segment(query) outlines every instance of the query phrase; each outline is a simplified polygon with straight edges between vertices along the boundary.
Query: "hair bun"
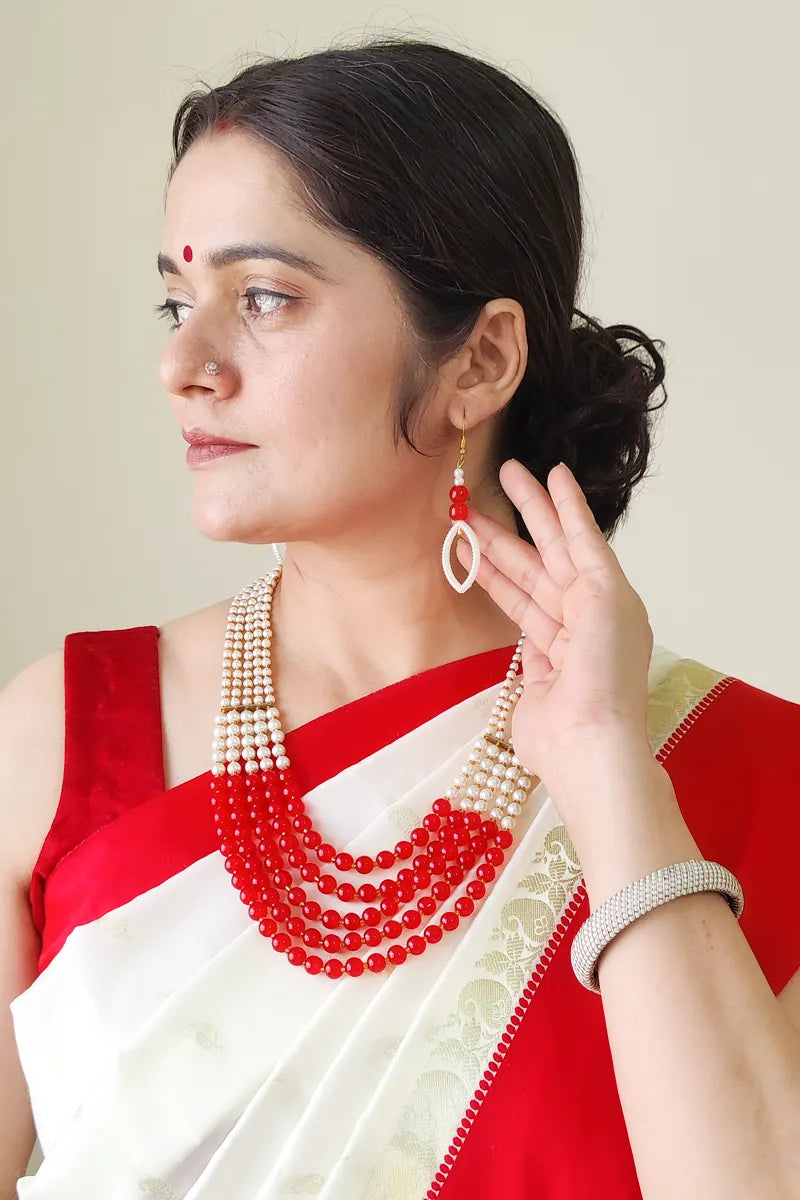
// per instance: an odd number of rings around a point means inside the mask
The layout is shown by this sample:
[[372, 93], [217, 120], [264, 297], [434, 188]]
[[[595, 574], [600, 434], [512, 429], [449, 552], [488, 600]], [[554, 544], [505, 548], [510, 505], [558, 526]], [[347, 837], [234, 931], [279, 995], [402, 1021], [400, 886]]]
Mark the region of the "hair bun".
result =
[[633, 489], [647, 472], [652, 440], [651, 415], [666, 404], [666, 393], [651, 404], [651, 398], [665, 379], [665, 363], [660, 351], [664, 342], [657, 343], [637, 327], [623, 323], [604, 326], [576, 308], [579, 322], [572, 325], [565, 375], [566, 395], [563, 399], [562, 419], [553, 426], [549, 451], [551, 462], [566, 461], [579, 481], [599, 525], [610, 538], [627, 509]]

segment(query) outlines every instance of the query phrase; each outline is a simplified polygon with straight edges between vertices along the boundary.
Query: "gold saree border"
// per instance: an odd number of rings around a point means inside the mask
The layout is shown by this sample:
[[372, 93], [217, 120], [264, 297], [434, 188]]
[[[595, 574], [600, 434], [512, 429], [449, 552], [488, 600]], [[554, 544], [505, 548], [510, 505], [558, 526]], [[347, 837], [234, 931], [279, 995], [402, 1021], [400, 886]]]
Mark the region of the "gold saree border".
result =
[[[375, 1164], [361, 1194], [362, 1200], [437, 1200], [517, 1030], [551, 962], [586, 897], [582, 869], [568, 831], [555, 810], [513, 898], [505, 903], [490, 936], [491, 948], [475, 961], [472, 973], [445, 1020], [424, 1032], [429, 1044], [426, 1066], [418, 1075], [392, 1134], [375, 1154]], [[646, 730], [656, 760], [663, 762], [700, 717], [735, 679], [690, 658], [679, 658], [650, 692]], [[322, 1179], [307, 1191], [303, 1184], [298, 1178], [298, 1195], [320, 1190]]]

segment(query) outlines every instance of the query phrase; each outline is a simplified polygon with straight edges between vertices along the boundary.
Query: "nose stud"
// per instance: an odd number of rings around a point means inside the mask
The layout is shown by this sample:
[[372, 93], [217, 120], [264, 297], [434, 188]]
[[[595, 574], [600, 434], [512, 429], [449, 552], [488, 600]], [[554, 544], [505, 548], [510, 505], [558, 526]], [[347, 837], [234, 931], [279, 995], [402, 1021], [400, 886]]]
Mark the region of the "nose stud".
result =
[[207, 361], [205, 364], [205, 371], [210, 375], [214, 375], [218, 374], [220, 369], [218, 364], [214, 361]]

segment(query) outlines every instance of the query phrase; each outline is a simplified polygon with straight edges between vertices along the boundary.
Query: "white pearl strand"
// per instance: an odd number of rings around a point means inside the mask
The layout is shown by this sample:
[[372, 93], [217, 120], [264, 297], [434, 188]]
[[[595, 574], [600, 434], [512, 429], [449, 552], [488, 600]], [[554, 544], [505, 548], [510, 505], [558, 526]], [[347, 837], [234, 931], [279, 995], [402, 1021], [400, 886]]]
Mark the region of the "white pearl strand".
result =
[[[232, 775], [290, 768], [271, 673], [271, 611], [273, 596], [281, 571], [280, 566], [246, 587], [231, 601], [224, 644], [220, 714], [216, 717], [211, 769], [214, 776]], [[503, 829], [512, 830], [535, 781], [516, 757], [506, 726], [525, 685], [517, 682], [524, 638], [522, 633], [486, 727], [445, 796], [464, 810], [486, 813]]]

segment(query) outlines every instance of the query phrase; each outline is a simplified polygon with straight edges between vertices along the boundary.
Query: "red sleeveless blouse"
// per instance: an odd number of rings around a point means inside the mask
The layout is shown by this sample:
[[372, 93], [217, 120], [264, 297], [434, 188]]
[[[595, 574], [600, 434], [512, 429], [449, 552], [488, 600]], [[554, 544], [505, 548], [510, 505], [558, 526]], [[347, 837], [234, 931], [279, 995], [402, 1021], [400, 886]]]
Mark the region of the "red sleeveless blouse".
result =
[[[63, 786], [57, 812], [32, 873], [30, 903], [42, 940], [39, 971], [46, 967], [76, 925], [92, 921], [168, 878], [216, 848], [209, 793], [210, 771], [164, 792], [157, 627], [68, 634], [65, 640], [66, 747]], [[577, 1195], [642, 1200], [616, 1086], [601, 997], [579, 986], [571, 971], [571, 940], [590, 910], [585, 896], [566, 910], [525, 993], [526, 1005], [516, 1012], [443, 1160], [432, 1174], [427, 1200], [573, 1200]], [[775, 995], [800, 966], [800, 936], [794, 867], [800, 846], [800, 705], [728, 676], [686, 721], [662, 761], [673, 782], [682, 813], [704, 856], [728, 866], [742, 882], [746, 902], [740, 925]], [[513, 646], [439, 666], [350, 703], [287, 734], [286, 745], [303, 789], [308, 790], [450, 706], [504, 678]]]

